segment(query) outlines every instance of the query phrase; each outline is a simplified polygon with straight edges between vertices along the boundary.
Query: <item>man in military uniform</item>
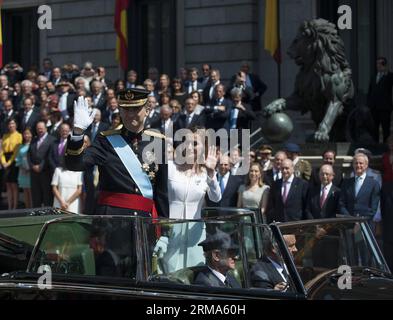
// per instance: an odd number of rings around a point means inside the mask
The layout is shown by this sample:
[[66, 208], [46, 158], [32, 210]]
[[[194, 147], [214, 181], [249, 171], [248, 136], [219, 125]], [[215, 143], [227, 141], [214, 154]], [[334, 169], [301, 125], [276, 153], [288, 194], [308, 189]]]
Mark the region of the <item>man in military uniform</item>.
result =
[[294, 171], [295, 177], [301, 178], [307, 181], [309, 181], [311, 177], [312, 171], [312, 167], [310, 163], [306, 160], [300, 159], [299, 157], [301, 152], [300, 148], [297, 144], [291, 143], [287, 143], [285, 146], [285, 151], [289, 159], [292, 160], [294, 167]]
[[97, 137], [91, 147], [83, 150], [83, 134], [93, 121], [94, 115], [89, 113], [86, 100], [81, 96], [74, 105], [75, 113], [73, 134], [69, 136], [65, 156], [66, 165], [69, 170], [82, 171], [89, 167], [98, 166], [99, 174], [99, 193], [98, 204], [95, 214], [102, 215], [126, 215], [157, 216], [168, 217], [167, 186], [167, 168], [165, 158], [161, 158], [165, 151], [160, 151], [159, 157], [143, 149], [155, 139], [160, 139], [159, 144], [164, 145], [165, 136], [155, 131], [149, 130], [144, 130], [144, 122], [150, 110], [147, 104], [147, 98], [150, 93], [146, 89], [126, 89], [118, 95], [120, 114], [124, 125], [122, 129], [101, 132]]

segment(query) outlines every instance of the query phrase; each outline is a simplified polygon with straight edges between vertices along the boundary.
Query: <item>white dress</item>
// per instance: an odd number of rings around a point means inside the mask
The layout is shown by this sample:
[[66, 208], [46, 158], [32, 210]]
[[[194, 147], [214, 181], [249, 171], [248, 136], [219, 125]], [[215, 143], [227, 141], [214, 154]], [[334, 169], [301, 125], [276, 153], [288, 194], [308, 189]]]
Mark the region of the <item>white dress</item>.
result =
[[[60, 194], [65, 201], [72, 196], [71, 195], [75, 193], [77, 189], [77, 187], [82, 185], [82, 172], [71, 171], [65, 170], [61, 168], [56, 168], [52, 179], [51, 186], [57, 186]], [[68, 211], [76, 213], [80, 213], [80, 203], [79, 197], [69, 206]], [[55, 196], [53, 206], [60, 208], [61, 205]]]
[[[179, 170], [173, 161], [168, 161], [168, 189], [169, 217], [172, 219], [184, 219], [188, 220], [201, 218], [201, 211], [204, 201], [207, 192], [210, 200], [217, 202], [221, 200], [221, 192], [216, 176], [212, 180], [205, 171], [198, 175], [188, 176]], [[204, 264], [205, 260], [202, 247], [197, 244], [206, 238], [205, 225], [203, 222], [184, 223], [174, 224], [171, 234], [168, 240], [168, 244], [166, 252], [163, 257], [164, 272], [172, 272], [184, 268]]]

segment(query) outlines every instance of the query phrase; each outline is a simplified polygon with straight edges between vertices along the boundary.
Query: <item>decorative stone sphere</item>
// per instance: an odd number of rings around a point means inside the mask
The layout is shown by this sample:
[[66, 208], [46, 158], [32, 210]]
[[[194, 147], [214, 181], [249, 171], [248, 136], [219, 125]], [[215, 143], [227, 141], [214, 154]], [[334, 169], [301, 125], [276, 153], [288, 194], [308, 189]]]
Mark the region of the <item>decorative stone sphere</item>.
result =
[[262, 127], [262, 131], [266, 139], [273, 143], [281, 143], [289, 139], [294, 127], [292, 121], [289, 116], [284, 113], [276, 113], [269, 117]]

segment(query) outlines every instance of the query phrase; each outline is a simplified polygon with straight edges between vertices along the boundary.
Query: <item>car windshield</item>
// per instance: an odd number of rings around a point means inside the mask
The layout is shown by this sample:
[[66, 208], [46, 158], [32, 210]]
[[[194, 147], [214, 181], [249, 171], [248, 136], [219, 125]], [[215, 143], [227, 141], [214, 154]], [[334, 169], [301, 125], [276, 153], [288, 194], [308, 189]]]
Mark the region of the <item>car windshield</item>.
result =
[[293, 239], [292, 248], [289, 248], [293, 255], [296, 267], [306, 288], [310, 283], [321, 275], [337, 269], [342, 266], [374, 268], [388, 273], [388, 271], [380, 252], [374, 241], [366, 222], [344, 221], [303, 224], [287, 225], [279, 226], [284, 238], [289, 237]]
[[119, 217], [100, 217], [81, 216], [77, 217], [65, 218], [49, 222], [44, 228], [34, 251], [28, 267], [28, 272], [38, 272], [41, 266], [49, 266], [53, 274], [59, 274], [93, 276], [124, 277], [131, 279], [135, 279], [137, 275], [137, 252], [138, 244], [136, 228], [137, 228], [136, 219]]

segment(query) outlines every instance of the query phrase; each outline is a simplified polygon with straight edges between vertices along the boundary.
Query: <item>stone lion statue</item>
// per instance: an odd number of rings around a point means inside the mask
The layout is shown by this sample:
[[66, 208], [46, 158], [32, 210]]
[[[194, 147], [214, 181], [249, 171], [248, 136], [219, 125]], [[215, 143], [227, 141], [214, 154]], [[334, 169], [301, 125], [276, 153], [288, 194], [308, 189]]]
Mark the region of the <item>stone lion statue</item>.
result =
[[301, 67], [296, 77], [294, 93], [288, 99], [279, 99], [273, 102], [265, 108], [265, 116], [270, 116], [287, 108], [291, 110], [299, 110], [304, 114], [310, 111], [312, 118], [316, 125], [317, 129], [314, 135], [315, 141], [324, 142], [330, 140], [330, 135], [333, 127], [337, 119], [343, 112], [344, 106], [349, 100], [353, 98], [354, 92], [353, 83], [351, 77], [352, 72], [345, 56], [345, 51], [343, 42], [339, 36], [335, 25], [323, 19], [315, 19], [317, 20], [305, 21], [300, 27], [298, 33], [295, 39], [288, 50], [288, 55]]

